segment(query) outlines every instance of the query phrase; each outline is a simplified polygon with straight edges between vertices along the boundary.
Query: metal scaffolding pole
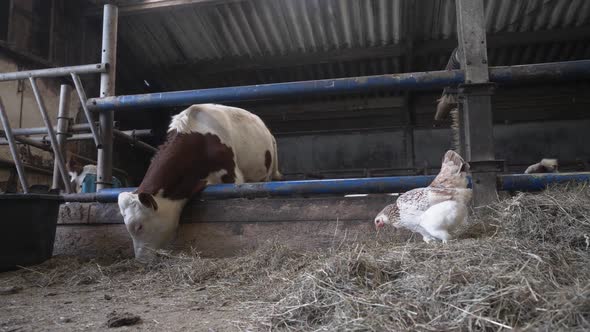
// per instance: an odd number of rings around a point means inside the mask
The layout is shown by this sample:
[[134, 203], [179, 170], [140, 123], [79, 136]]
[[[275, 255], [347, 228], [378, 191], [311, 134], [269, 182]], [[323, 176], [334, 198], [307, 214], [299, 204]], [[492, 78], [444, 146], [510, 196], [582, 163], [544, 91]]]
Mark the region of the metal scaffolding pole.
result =
[[8, 117], [6, 112], [1, 97], [0, 99], [0, 120], [2, 123], [9, 145], [10, 149], [15, 165], [22, 188], [24, 193], [28, 193], [28, 188], [29, 188], [23, 166], [17, 150], [17, 146], [11, 128]]
[[461, 151], [469, 164], [474, 185], [473, 192], [473, 206], [480, 206], [488, 204], [497, 199], [496, 186], [496, 172], [504, 166], [495, 161], [494, 150], [491, 96], [494, 85], [490, 80], [488, 65], [486, 35], [483, 0], [456, 0], [457, 24], [458, 37], [460, 52], [458, 52], [462, 68], [465, 73], [465, 82], [460, 85], [460, 119], [462, 123], [460, 127], [464, 132]]
[[77, 93], [79, 97], [80, 101], [82, 107], [94, 140], [97, 149], [102, 149], [102, 141], [100, 138], [99, 129], [94, 122], [93, 117], [86, 104], [87, 102], [87, 98], [84, 90], [82, 84], [78, 75], [72, 72], [71, 76], [76, 88]]
[[[15, 136], [15, 140], [24, 144], [28, 144], [42, 149], [49, 149], [51, 148], [45, 144], [51, 144], [47, 134], [43, 136], [35, 137], [31, 137]], [[132, 140], [131, 144], [137, 141], [135, 138], [139, 137], [152, 136], [153, 134], [152, 129], [141, 129], [135, 130], [119, 131], [115, 129], [113, 133], [122, 133], [130, 138], [126, 141]], [[78, 134], [71, 135], [67, 139], [67, 141], [93, 140], [93, 135], [90, 133], [84, 133]], [[7, 145], [8, 141], [5, 139], [0, 139], [0, 145]], [[156, 149], [150, 146], [150, 149]], [[147, 143], [141, 142], [143, 143], [147, 145]]]
[[64, 159], [58, 144], [57, 139], [54, 128], [51, 123], [51, 121], [46, 110], [45, 105], [36, 83], [35, 78], [31, 77], [29, 79], [36, 100], [39, 108], [39, 111], [48, 130], [49, 138], [51, 142], [51, 146], [54, 153], [54, 162], [57, 163], [60, 174], [61, 174], [64, 185], [65, 191], [70, 194], [71, 191], [70, 183], [68, 180], [67, 171], [66, 171]]
[[[115, 94], [116, 55], [117, 43], [117, 34], [118, 8], [113, 5], [107, 4], [104, 6], [102, 40], [102, 51], [101, 62], [108, 63], [108, 68], [107, 72], [101, 74], [100, 91], [100, 97], [104, 98]], [[98, 149], [97, 172], [96, 186], [98, 190], [112, 187], [112, 171], [114, 114], [113, 110], [108, 110], [99, 114], [100, 130], [100, 138], [102, 141], [102, 147]]]
[[[30, 128], [13, 128], [13, 134], [16, 136], [43, 135], [46, 135], [48, 132], [46, 127], [34, 127]], [[86, 132], [90, 131], [90, 124], [76, 124], [69, 126], [69, 132], [72, 133]], [[57, 132], [57, 125], [55, 129]]]
[[[70, 122], [69, 114], [71, 90], [71, 86], [63, 84], [65, 85], [61, 85], [60, 92], [59, 105], [57, 121], [57, 139], [59, 148], [63, 157], [66, 155], [66, 146], [68, 134], [69, 120]], [[61, 180], [60, 173], [57, 163], [54, 163], [53, 177], [52, 184], [52, 189], [59, 189]], [[69, 182], [69, 177], [64, 180]]]
[[[49, 146], [45, 143], [41, 141], [34, 139], [26, 137], [21, 136], [17, 136], [15, 135], [14, 137], [17, 142], [35, 147], [42, 150], [47, 151], [51, 151], [51, 147]], [[4, 145], [5, 141], [1, 140], [0, 139], [0, 144]]]
[[137, 139], [137, 134], [136, 136], [135, 131], [127, 132], [123, 132], [118, 130], [114, 130], [114, 134], [115, 134], [117, 138], [125, 141], [132, 145], [145, 151], [153, 153], [157, 152], [157, 148], [154, 147]]
[[82, 74], [103, 73], [107, 71], [108, 65], [105, 63], [98, 63], [96, 64], [92, 64], [76, 66], [43, 69], [26, 71], [22, 71], [7, 73], [0, 73], [0, 82], [5, 81], [12, 81], [33, 78], [43, 78], [58, 77], [69, 76], [71, 73]]

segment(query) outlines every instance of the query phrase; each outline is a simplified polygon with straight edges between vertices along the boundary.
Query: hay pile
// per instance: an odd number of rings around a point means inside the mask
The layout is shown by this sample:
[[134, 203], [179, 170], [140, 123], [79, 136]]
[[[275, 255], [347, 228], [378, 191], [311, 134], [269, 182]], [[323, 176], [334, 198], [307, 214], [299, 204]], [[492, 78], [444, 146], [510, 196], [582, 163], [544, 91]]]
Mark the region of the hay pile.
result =
[[381, 241], [351, 245], [314, 253], [296, 253], [276, 243], [271, 243], [243, 256], [223, 259], [203, 259], [196, 253], [172, 254], [161, 252], [158, 261], [148, 266], [130, 260], [107, 262], [92, 261], [86, 262], [52, 260], [31, 272], [14, 275], [41, 287], [52, 285], [79, 285], [97, 287], [117, 287], [143, 289], [196, 288], [205, 287], [216, 290], [227, 300], [241, 303], [244, 312], [252, 313], [250, 319], [241, 322], [238, 327], [249, 330], [390, 331], [413, 330], [452, 330], [479, 331], [510, 329], [569, 331], [590, 329], [590, 190], [585, 186], [553, 188], [538, 194], [520, 194], [478, 211], [460, 239], [446, 245], [423, 243], [419, 237], [406, 243]]
[[354, 247], [316, 258], [312, 265], [289, 282], [269, 314], [264, 314], [257, 318], [274, 329], [295, 330], [433, 330], [491, 330], [519, 328], [538, 330], [590, 330], [590, 214], [590, 190], [584, 186], [571, 188], [554, 188], [540, 194], [521, 194], [480, 211], [467, 233], [471, 236], [479, 234], [480, 238], [463, 239], [447, 245], [429, 245], [418, 242], [402, 245], [396, 243]]

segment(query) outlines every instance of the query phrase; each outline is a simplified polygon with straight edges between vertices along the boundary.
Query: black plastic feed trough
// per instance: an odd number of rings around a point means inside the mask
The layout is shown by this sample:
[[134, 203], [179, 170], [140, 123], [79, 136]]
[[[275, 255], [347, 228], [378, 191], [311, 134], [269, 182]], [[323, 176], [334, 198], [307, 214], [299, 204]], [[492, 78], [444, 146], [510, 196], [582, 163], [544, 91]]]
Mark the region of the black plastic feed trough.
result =
[[58, 195], [34, 194], [1, 194], [0, 199], [0, 222], [2, 229], [0, 233], [0, 271], [5, 271], [15, 269], [19, 266], [35, 265], [43, 262], [52, 256], [55, 237], [59, 206], [63, 199]]

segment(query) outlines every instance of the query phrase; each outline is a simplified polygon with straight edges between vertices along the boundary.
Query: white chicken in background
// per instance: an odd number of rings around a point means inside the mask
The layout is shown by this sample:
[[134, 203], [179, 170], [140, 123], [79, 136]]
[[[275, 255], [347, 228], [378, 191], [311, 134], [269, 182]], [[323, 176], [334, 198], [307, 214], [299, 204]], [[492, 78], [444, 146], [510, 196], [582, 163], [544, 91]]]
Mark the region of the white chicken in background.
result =
[[414, 189], [401, 195], [396, 202], [385, 207], [377, 216], [374, 221], [377, 230], [386, 225], [391, 225], [397, 228], [405, 228], [422, 235], [424, 241], [428, 243], [434, 240], [438, 239], [445, 243], [452, 238], [452, 233], [465, 222], [468, 215], [468, 205], [472, 197], [472, 190], [467, 188], [468, 184], [466, 173], [469, 169], [469, 165], [455, 151], [446, 151], [439, 174], [428, 187]]

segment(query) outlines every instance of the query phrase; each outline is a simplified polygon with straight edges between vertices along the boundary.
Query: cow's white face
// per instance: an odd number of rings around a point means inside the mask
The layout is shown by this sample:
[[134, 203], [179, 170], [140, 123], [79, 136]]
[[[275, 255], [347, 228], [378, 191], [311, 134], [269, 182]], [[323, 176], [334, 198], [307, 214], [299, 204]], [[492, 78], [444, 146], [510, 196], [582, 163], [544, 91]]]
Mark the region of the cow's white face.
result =
[[184, 202], [178, 201], [174, 201], [161, 197], [143, 193], [137, 194], [127, 192], [119, 193], [118, 204], [127, 229], [132, 238], [134, 247], [135, 256], [137, 260], [147, 261], [154, 257], [155, 250], [163, 248], [173, 240], [178, 225], [180, 213]]

